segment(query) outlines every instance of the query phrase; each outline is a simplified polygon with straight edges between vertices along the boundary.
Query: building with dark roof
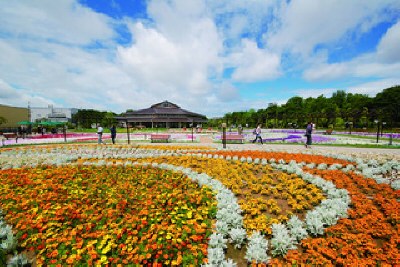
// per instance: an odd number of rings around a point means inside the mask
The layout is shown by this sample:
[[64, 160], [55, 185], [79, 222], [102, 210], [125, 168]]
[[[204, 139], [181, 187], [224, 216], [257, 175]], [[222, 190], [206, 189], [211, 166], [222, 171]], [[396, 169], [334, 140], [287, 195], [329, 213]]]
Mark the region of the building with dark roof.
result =
[[202, 123], [207, 122], [206, 116], [198, 113], [191, 112], [181, 108], [177, 105], [168, 101], [164, 101], [153, 105], [149, 108], [139, 110], [125, 113], [121, 116], [116, 118], [120, 123], [124, 124], [128, 123], [130, 126], [134, 127], [143, 126], [149, 128], [177, 128], [188, 127], [192, 124], [194, 127]]

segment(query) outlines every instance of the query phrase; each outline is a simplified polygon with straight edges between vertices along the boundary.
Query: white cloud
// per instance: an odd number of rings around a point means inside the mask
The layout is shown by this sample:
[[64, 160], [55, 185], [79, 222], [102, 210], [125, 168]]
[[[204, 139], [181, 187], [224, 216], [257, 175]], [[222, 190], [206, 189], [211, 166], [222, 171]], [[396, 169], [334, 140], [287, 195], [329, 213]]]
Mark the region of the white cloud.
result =
[[280, 70], [280, 59], [279, 55], [271, 53], [263, 49], [259, 49], [256, 43], [249, 40], [243, 40], [243, 49], [239, 52], [232, 55], [230, 59], [232, 63], [236, 68], [232, 74], [232, 78], [237, 81], [244, 81], [251, 82], [272, 79], [279, 77], [281, 75]]
[[268, 22], [272, 20], [272, 14], [274, 7], [281, 1], [275, 0], [261, 0], [241, 1], [221, 0], [217, 1], [211, 0], [207, 0], [206, 4], [208, 8], [207, 11], [211, 13], [227, 40], [240, 43], [243, 35], [250, 36], [253, 38], [259, 34], [267, 30], [265, 26]]
[[157, 98], [161, 101], [166, 99], [177, 102], [188, 103], [192, 106], [201, 109], [212, 87], [210, 78], [218, 78], [222, 70], [222, 62], [219, 55], [222, 50], [222, 41], [213, 21], [204, 14], [204, 7], [201, 1], [182, 1], [160, 2], [156, 1], [149, 4], [149, 12], [154, 22], [149, 26], [139, 22], [131, 22], [130, 27], [134, 40], [133, 44], [128, 47], [119, 47], [117, 53], [118, 61], [137, 84], [139, 88], [145, 88], [151, 99]]
[[338, 63], [334, 64], [319, 64], [308, 69], [304, 71], [303, 77], [308, 80], [312, 81], [319, 80], [332, 80], [345, 76], [349, 75], [349, 66], [345, 64], [341, 63]]
[[55, 104], [52, 100], [41, 96], [35, 95], [30, 95], [30, 93], [23, 89], [17, 89], [0, 79], [0, 103], [7, 105], [19, 107], [27, 107], [28, 105], [33, 106], [46, 106], [50, 104]]
[[196, 28], [196, 24], [205, 20], [208, 20], [206, 12], [206, 7], [203, 0], [198, 0], [187, 1], [183, 0], [173, 0], [171, 1], [150, 1], [148, 5], [148, 10], [149, 16], [153, 19], [158, 30], [174, 42], [185, 42], [186, 37], [192, 37], [193, 32], [192, 30]]
[[336, 1], [332, 0], [326, 1], [298, 0], [300, 1], [291, 1], [287, 4], [283, 2], [275, 11], [276, 20], [270, 25], [271, 29], [265, 36], [265, 40], [269, 48], [280, 51], [288, 50], [305, 56], [311, 54], [316, 46], [320, 44], [326, 44], [345, 39], [347, 34], [358, 33], [365, 33], [379, 22], [388, 20], [387, 7], [392, 6], [395, 10], [400, 8], [399, 2], [394, 0], [385, 2], [356, 0], [352, 1], [342, 0]]
[[[213, 21], [204, 14], [201, 1], [193, 2], [182, 1], [172, 4], [168, 14], [160, 9], [156, 15], [157, 3], [164, 7], [164, 3], [158, 2], [150, 5], [155, 15], [152, 27], [147, 27], [140, 23], [130, 22], [131, 28], [134, 35], [134, 43], [129, 47], [121, 47], [113, 51], [113, 47], [118, 47], [112, 40], [114, 33], [111, 19], [69, 0], [58, 3], [33, 1], [25, 4], [12, 2], [8, 5], [1, 3], [0, 20], [6, 22], [1, 24], [0, 31], [7, 34], [0, 41], [0, 78], [7, 84], [14, 84], [20, 89], [14, 99], [0, 100], [24, 107], [28, 101], [32, 102], [36, 99], [40, 99], [40, 104], [71, 107], [105, 109], [121, 112], [129, 108], [143, 108], [159, 101], [169, 100], [200, 113], [207, 104], [207, 97], [212, 87], [209, 78], [218, 79], [222, 70], [220, 55], [222, 47], [222, 41]], [[91, 44], [100, 40], [107, 45], [107, 49], [87, 49], [71, 44]], [[180, 27], [175, 28], [178, 23]]]
[[223, 82], [218, 89], [216, 87], [216, 89], [218, 93], [218, 99], [222, 102], [232, 102], [236, 101], [241, 98], [240, 97], [238, 90], [238, 89], [231, 84], [227, 82]]
[[63, 0], [59, 1], [45, 0], [33, 0], [29, 1], [0, 1], [0, 23], [2, 30], [19, 38], [29, 37], [68, 43], [75, 44], [87, 44], [94, 40], [104, 40], [112, 37], [113, 33], [112, 29], [107, 24], [111, 22], [106, 16], [93, 12], [89, 9], [78, 4], [73, 0]]
[[365, 94], [372, 96], [374, 96], [378, 93], [382, 92], [382, 90], [391, 87], [395, 85], [400, 85], [400, 79], [383, 79], [381, 80], [372, 82], [364, 83], [354, 86], [348, 88], [347, 91], [352, 93]]
[[82, 44], [90, 44], [100, 39], [110, 44], [113, 32], [107, 17], [94, 12], [71, 1], [47, 2], [30, 1], [24, 4], [13, 1], [6, 5], [2, 2], [0, 12], [0, 20], [8, 19], [6, 23], [1, 24], [0, 31], [4, 34], [0, 42], [0, 77], [6, 84], [13, 84], [12, 89], [19, 93], [6, 101], [19, 106], [26, 106], [29, 101], [34, 105], [46, 106], [50, 104], [57, 106], [105, 109], [110, 107], [114, 108], [120, 103], [109, 103], [106, 97], [108, 91], [119, 89], [127, 84], [132, 85], [129, 77], [109, 60], [111, 53], [103, 49], [97, 49], [87, 50], [77, 45]]
[[0, 78], [0, 99], [2, 99], [6, 104], [9, 99], [12, 99], [20, 96], [17, 91], [8, 84], [2, 80]]
[[[304, 98], [310, 98], [308, 97], [316, 98], [321, 95], [324, 95], [324, 97], [331, 97], [333, 93], [341, 89], [335, 88], [322, 88], [318, 89], [300, 89], [296, 90], [296, 95], [301, 97]], [[286, 103], [287, 99], [285, 102]]]
[[382, 61], [384, 63], [396, 63], [400, 62], [400, 21], [390, 28], [382, 38], [377, 48], [377, 55], [378, 59]]
[[373, 77], [377, 79], [382, 79], [382, 83], [386, 83], [386, 81], [400, 81], [400, 62], [399, 49], [398, 49], [400, 41], [400, 21], [398, 23], [389, 28], [386, 33], [381, 39], [377, 47], [377, 51], [359, 56], [346, 62], [330, 64], [322, 62], [318, 63], [304, 71], [303, 76], [306, 79], [310, 81], [332, 80], [339, 79], [349, 79], [353, 77], [362, 78], [366, 78]]

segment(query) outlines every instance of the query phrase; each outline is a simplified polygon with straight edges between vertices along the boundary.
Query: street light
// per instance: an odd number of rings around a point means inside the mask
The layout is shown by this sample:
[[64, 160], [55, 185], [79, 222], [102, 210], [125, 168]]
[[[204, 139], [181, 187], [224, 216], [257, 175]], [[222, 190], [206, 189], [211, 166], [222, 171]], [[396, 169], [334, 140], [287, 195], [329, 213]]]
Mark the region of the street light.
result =
[[193, 122], [189, 125], [191, 128], [191, 139], [193, 144], [193, 134], [194, 136], [193, 130], [193, 126], [194, 126]]
[[223, 148], [225, 149], [226, 147], [226, 123], [222, 123], [222, 126], [221, 124], [223, 132], [222, 139]]
[[64, 141], [67, 142], [66, 135], [67, 126], [65, 123], [63, 126], [63, 129]]
[[130, 136], [129, 131], [128, 120], [124, 121], [126, 122], [126, 126], [127, 134], [128, 144], [130, 144]]

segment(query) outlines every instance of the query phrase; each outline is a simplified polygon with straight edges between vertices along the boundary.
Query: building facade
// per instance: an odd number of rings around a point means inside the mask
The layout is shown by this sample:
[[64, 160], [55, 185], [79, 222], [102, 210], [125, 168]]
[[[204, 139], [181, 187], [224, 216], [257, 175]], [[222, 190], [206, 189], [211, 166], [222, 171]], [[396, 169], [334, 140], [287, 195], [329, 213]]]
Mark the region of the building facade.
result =
[[203, 123], [208, 122], [206, 116], [198, 113], [191, 112], [181, 108], [177, 105], [168, 101], [164, 101], [153, 105], [149, 108], [139, 110], [125, 113], [121, 116], [116, 118], [121, 125], [126, 126], [126, 122], [131, 127], [161, 128], [168, 128], [197, 127]]
[[19, 127], [18, 122], [24, 121], [28, 121], [29, 119], [29, 110], [28, 108], [14, 107], [0, 104], [0, 117], [1, 117], [5, 118], [6, 122], [0, 125], [0, 128], [14, 128]]
[[72, 117], [72, 115], [76, 113], [78, 110], [73, 108], [55, 108], [51, 105], [48, 105], [48, 107], [31, 107], [30, 110], [30, 121], [33, 122], [38, 122], [42, 120], [44, 120], [54, 122], [60, 122], [65, 123], [71, 121]]

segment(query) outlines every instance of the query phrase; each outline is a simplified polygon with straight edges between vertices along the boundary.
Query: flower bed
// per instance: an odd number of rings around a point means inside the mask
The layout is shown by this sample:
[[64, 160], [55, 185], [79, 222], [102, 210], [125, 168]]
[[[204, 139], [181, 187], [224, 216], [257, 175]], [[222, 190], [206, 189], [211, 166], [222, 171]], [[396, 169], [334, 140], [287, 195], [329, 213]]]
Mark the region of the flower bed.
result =
[[[0, 156], [0, 206], [5, 221], [14, 231], [7, 230], [7, 237], [0, 236], [1, 245], [11, 242], [5, 240], [18, 238], [18, 246], [7, 250], [23, 252], [32, 251], [36, 257], [36, 266], [99, 264], [143, 264], [191, 265], [232, 266], [251, 263], [264, 265], [268, 264], [365, 265], [395, 265], [399, 263], [398, 230], [400, 219], [398, 214], [400, 193], [395, 183], [381, 175], [386, 167], [399, 168], [398, 163], [365, 161], [354, 158], [266, 151], [221, 151], [206, 147], [141, 145], [137, 146], [51, 145], [40, 147], [21, 147], [2, 149]], [[230, 260], [224, 255], [232, 255]]]
[[60, 168], [48, 167], [40, 167], [33, 169], [11, 169], [2, 172], [2, 177], [9, 177], [1, 180], [2, 189], [0, 195], [2, 209], [6, 211], [4, 219], [14, 227], [22, 249], [36, 251], [36, 265], [65, 264], [79, 265], [86, 264], [125, 264], [129, 263], [142, 264], [157, 262], [174, 265], [189, 264], [197, 265], [203, 262], [207, 249], [207, 239], [211, 234], [212, 219], [215, 215], [212, 193], [209, 189], [200, 187], [180, 174], [149, 167], [64, 166]]

